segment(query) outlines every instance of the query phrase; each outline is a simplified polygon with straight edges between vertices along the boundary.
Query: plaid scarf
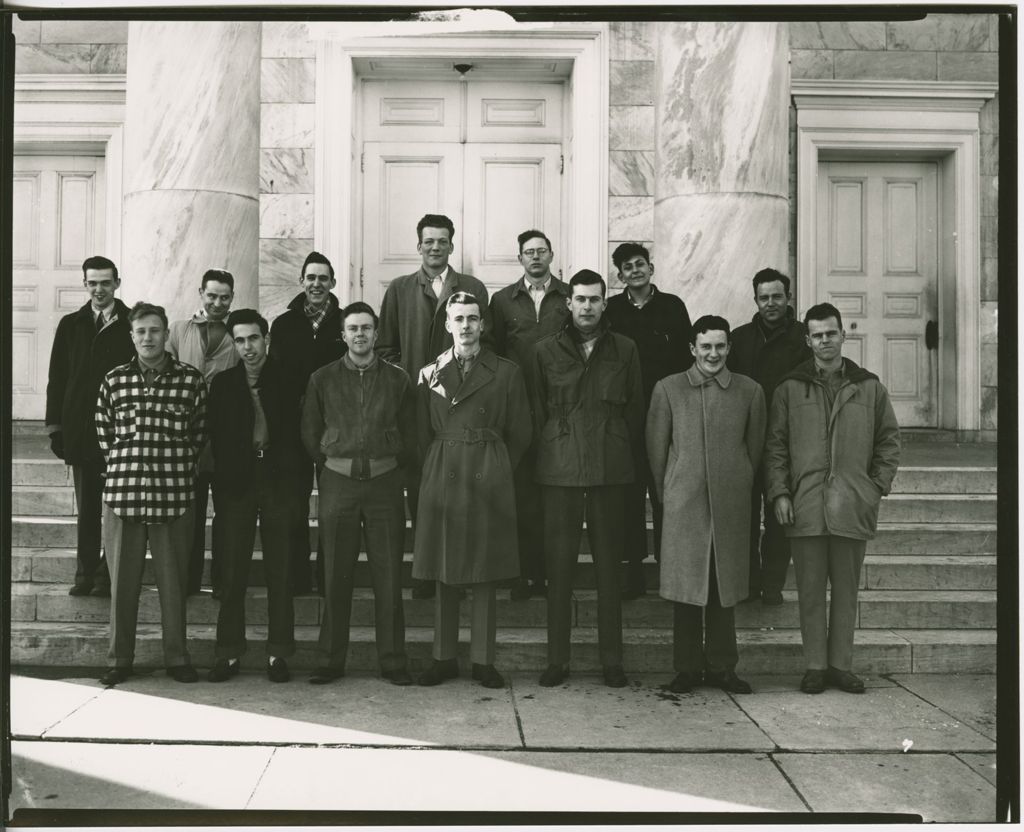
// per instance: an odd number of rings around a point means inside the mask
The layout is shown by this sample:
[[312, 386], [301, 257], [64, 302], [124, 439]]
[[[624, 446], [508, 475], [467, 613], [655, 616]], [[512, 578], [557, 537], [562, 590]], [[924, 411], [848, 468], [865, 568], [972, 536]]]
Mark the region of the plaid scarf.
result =
[[318, 309], [309, 304], [308, 301], [304, 303], [303, 311], [309, 320], [313, 330], [314, 338], [320, 327], [330, 310], [332, 305], [330, 296], [327, 301]]

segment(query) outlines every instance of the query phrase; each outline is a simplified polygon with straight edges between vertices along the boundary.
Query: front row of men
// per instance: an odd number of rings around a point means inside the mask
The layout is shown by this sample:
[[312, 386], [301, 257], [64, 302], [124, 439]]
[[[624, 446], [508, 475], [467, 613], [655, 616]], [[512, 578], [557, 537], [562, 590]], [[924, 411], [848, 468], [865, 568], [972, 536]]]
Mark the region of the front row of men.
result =
[[[456, 292], [445, 300], [445, 326], [454, 344], [421, 370], [415, 390], [406, 371], [377, 357], [378, 317], [367, 304], [356, 302], [338, 313], [347, 352], [311, 374], [302, 405], [286, 394], [287, 372], [267, 352], [268, 323], [254, 310], [232, 311], [225, 326], [241, 362], [213, 379], [209, 395], [201, 372], [167, 353], [168, 325], [163, 308], [140, 302], [127, 315], [137, 356], [106, 374], [100, 386], [95, 419], [99, 445], [106, 459], [104, 534], [112, 588], [110, 668], [101, 681], [115, 685], [132, 674], [137, 608], [148, 539], [161, 602], [165, 667], [178, 682], [197, 680], [185, 646], [185, 603], [197, 456], [210, 435], [216, 510], [221, 519], [221, 599], [212, 682], [235, 676], [245, 645], [245, 599], [258, 517], [268, 595], [268, 677], [288, 681], [287, 659], [295, 650], [289, 552], [300, 500], [302, 446], [317, 468], [326, 601], [319, 642], [321, 664], [309, 681], [322, 685], [344, 675], [359, 538], [365, 538], [375, 600], [377, 647], [383, 676], [398, 685], [412, 684], [405, 656], [401, 574], [404, 535], [403, 472], [420, 471], [412, 576], [436, 584], [433, 662], [417, 681], [432, 686], [455, 676], [460, 588], [472, 589], [472, 677], [488, 688], [505, 685], [495, 666], [495, 586], [519, 574], [514, 472], [532, 442], [535, 448], [534, 479], [542, 494], [548, 617], [548, 663], [540, 685], [559, 685], [569, 674], [572, 578], [585, 514], [597, 579], [599, 653], [606, 685], [624, 687], [619, 577], [628, 489], [643, 474], [637, 461], [646, 458], [664, 514], [660, 594], [674, 603], [674, 692], [685, 692], [702, 683], [740, 694], [751, 689], [738, 675], [734, 607], [750, 593], [748, 519], [765, 451], [763, 492], [792, 545], [807, 670], [800, 689], [863, 691], [863, 682], [851, 672], [858, 581], [867, 539], [874, 536], [881, 497], [888, 492], [899, 460], [899, 432], [886, 390], [875, 376], [844, 358], [841, 313], [828, 303], [806, 311], [807, 342], [814, 356], [781, 378], [774, 389], [770, 419], [760, 384], [727, 368], [731, 327], [719, 316], [704, 316], [694, 323], [689, 342], [695, 365], [655, 383], [646, 419], [637, 345], [610, 329], [604, 317], [606, 286], [599, 274], [583, 269], [569, 282], [567, 323], [535, 344], [528, 375], [481, 344], [484, 305], [470, 293]], [[825, 617], [826, 582], [833, 588], [830, 618]]]

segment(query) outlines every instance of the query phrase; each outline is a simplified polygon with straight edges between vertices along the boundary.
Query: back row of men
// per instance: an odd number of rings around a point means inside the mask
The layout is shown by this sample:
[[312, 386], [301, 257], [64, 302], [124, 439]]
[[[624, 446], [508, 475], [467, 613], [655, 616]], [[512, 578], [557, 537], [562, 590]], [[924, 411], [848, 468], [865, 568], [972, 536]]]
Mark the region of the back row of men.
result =
[[[317, 588], [325, 599], [315, 684], [344, 676], [354, 576], [363, 537], [374, 591], [378, 656], [384, 678], [408, 685], [401, 582], [406, 492], [414, 530], [413, 597], [435, 597], [434, 661], [418, 680], [428, 686], [457, 675], [458, 600], [472, 589], [472, 676], [489, 688], [505, 685], [495, 666], [495, 588], [510, 583], [512, 599], [547, 595], [548, 663], [540, 684], [556, 686], [569, 674], [572, 578], [585, 514], [597, 581], [599, 649], [606, 685], [623, 686], [621, 601], [644, 593], [647, 491], [652, 503], [661, 595], [674, 603], [674, 692], [704, 683], [742, 694], [751, 688], [738, 675], [734, 606], [745, 599], [780, 605], [791, 552], [795, 565], [807, 671], [801, 689], [863, 691], [851, 666], [860, 565], [898, 464], [900, 437], [887, 392], [875, 376], [842, 357], [842, 315], [828, 303], [810, 308], [802, 325], [792, 313], [788, 277], [766, 268], [753, 278], [756, 315], [735, 331], [718, 315], [691, 322], [682, 299], [654, 287], [651, 254], [639, 243], [623, 243], [612, 256], [626, 290], [608, 300], [602, 276], [582, 269], [567, 284], [551, 274], [552, 245], [543, 232], [531, 228], [517, 238], [524, 275], [490, 299], [482, 282], [448, 267], [455, 227], [444, 215], [425, 215], [417, 227], [421, 269], [390, 283], [379, 315], [362, 301], [339, 309], [333, 266], [317, 251], [307, 257], [299, 276], [302, 289], [271, 327], [255, 309], [230, 311], [235, 279], [225, 270], [208, 270], [199, 290], [203, 306], [191, 319], [168, 324], [163, 308], [140, 302], [131, 310], [113, 296], [120, 283], [114, 263], [97, 256], [82, 264], [90, 302], [60, 322], [51, 357], [46, 419], [54, 453], [73, 467], [79, 517], [78, 568], [71, 594], [111, 595], [110, 685], [132, 676], [138, 602], [147, 542], [151, 550], [161, 604], [165, 667], [179, 681], [197, 680], [185, 646], [185, 599], [202, 584], [208, 493], [214, 501], [211, 584], [220, 604], [212, 682], [232, 678], [246, 649], [244, 605], [258, 519], [268, 597], [268, 677], [285, 682], [294, 648], [292, 596], [311, 591], [309, 505], [314, 479], [318, 482]], [[825, 582], [832, 583], [831, 617], [825, 618]]]

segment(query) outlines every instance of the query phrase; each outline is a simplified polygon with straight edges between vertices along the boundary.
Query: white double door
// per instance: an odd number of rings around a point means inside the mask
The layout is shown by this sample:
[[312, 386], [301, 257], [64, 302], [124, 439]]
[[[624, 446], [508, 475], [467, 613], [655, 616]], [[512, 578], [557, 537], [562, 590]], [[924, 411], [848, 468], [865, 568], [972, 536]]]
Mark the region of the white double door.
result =
[[529, 228], [542, 229], [552, 241], [556, 257], [551, 269], [558, 274], [562, 225], [562, 187], [563, 85], [538, 83], [364, 81], [362, 93], [363, 133], [362, 157], [361, 266], [362, 298], [378, 309], [388, 284], [396, 277], [416, 271], [422, 261], [416, 250], [416, 224], [425, 213], [444, 214], [452, 219], [456, 229], [450, 266], [481, 279], [492, 293], [521, 276], [516, 235]]

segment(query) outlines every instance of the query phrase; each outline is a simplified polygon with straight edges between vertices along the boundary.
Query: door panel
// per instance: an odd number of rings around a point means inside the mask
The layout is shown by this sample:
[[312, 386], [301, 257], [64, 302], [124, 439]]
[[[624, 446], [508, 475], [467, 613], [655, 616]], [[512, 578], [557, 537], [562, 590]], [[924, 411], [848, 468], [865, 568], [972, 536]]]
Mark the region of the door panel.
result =
[[461, 140], [462, 106], [459, 84], [447, 82], [374, 81], [363, 81], [363, 137], [365, 141], [457, 142]]
[[926, 348], [925, 329], [928, 321], [938, 321], [937, 194], [937, 171], [935, 163], [830, 163], [822, 163], [817, 205], [825, 220], [819, 227], [818, 252], [819, 296], [835, 305], [843, 315], [848, 338], [843, 354], [878, 375], [889, 390], [899, 423], [905, 427], [938, 427], [938, 351]]
[[45, 417], [45, 396], [51, 345], [59, 318], [77, 309], [89, 299], [82, 284], [81, 264], [88, 256], [104, 253], [105, 229], [104, 160], [96, 156], [18, 156], [14, 158], [13, 209], [12, 354], [13, 418], [39, 420]]
[[560, 143], [562, 132], [564, 87], [560, 84], [479, 82], [467, 84], [467, 109], [466, 142], [499, 142]]

